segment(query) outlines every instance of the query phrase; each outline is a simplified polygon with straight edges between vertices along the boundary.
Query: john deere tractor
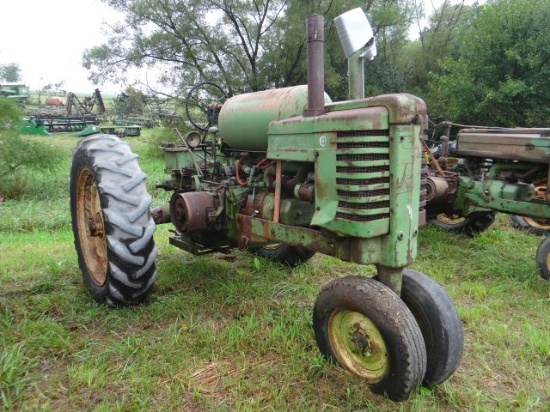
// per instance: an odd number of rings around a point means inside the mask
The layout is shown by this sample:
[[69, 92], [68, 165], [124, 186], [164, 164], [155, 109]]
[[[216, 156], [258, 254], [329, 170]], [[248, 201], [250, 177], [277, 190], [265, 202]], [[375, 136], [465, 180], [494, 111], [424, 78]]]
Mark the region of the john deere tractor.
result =
[[146, 178], [128, 144], [115, 136], [100, 134], [83, 138], [75, 149], [70, 175], [71, 207], [75, 244], [84, 283], [95, 300], [112, 306], [143, 303], [151, 294], [157, 274], [155, 260], [157, 253], [153, 237], [156, 225], [169, 224], [173, 226], [170, 244], [196, 255], [242, 249], [291, 266], [304, 263], [318, 252], [362, 265], [375, 265], [376, 277], [346, 276], [335, 279], [321, 290], [313, 306], [313, 329], [321, 353], [370, 385], [373, 392], [385, 394], [392, 400], [403, 400], [419, 385], [437, 385], [450, 377], [459, 365], [463, 349], [463, 329], [454, 305], [442, 288], [425, 274], [406, 268], [416, 260], [418, 232], [425, 219], [425, 190], [421, 190], [422, 178], [429, 175], [422, 154], [421, 139], [427, 124], [425, 102], [407, 93], [364, 98], [363, 63], [376, 57], [376, 48], [372, 29], [362, 9], [351, 10], [334, 19], [349, 64], [350, 100], [334, 102], [324, 93], [323, 50], [323, 17], [316, 15], [307, 18], [308, 85], [238, 95], [207, 105], [207, 124], [196, 122], [200, 130], [184, 135], [181, 144], [165, 146], [167, 180], [157, 185], [172, 193], [170, 202], [150, 211], [151, 199], [146, 190]]
[[[450, 128], [458, 125], [445, 121], [446, 132], [441, 139], [441, 143], [433, 148], [426, 150], [430, 172], [427, 181], [428, 203], [427, 210], [429, 219], [433, 219], [436, 224], [446, 229], [465, 232], [471, 234], [484, 230], [493, 223], [497, 212], [510, 214], [513, 225], [528, 229], [537, 234], [547, 235], [548, 225], [550, 217], [550, 195], [545, 188], [549, 175], [550, 153], [550, 129], [542, 128], [510, 128], [467, 126], [460, 127], [455, 140], [450, 140]], [[536, 254], [536, 262], [542, 278], [550, 281], [550, 238], [546, 237], [540, 244]]]

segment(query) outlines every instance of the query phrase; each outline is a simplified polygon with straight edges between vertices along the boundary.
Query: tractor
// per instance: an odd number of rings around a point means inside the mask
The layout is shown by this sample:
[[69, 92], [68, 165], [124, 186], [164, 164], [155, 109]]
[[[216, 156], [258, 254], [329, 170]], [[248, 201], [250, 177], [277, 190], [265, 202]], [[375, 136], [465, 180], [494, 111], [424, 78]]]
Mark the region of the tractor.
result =
[[[550, 194], [546, 189], [550, 159], [550, 128], [508, 128], [457, 125], [450, 122], [443, 122], [446, 132], [440, 137], [441, 143], [430, 149], [424, 144], [429, 170], [427, 190], [427, 211], [428, 219], [445, 229], [472, 234], [485, 230], [493, 223], [497, 212], [510, 214], [513, 226], [527, 229], [536, 234], [547, 235], [550, 216]], [[535, 260], [542, 278], [550, 281], [550, 237], [545, 237], [537, 249]], [[450, 129], [459, 126], [456, 139], [451, 139]]]
[[95, 134], [81, 139], [74, 150], [70, 172], [71, 212], [76, 251], [85, 286], [95, 300], [112, 306], [140, 304], [152, 294], [157, 272], [154, 259], [158, 256], [153, 236], [157, 224], [173, 224], [168, 243], [195, 255], [245, 250], [291, 267], [306, 261], [317, 252], [376, 269], [375, 277], [342, 276], [324, 285], [313, 305], [313, 330], [321, 353], [332, 362], [366, 382], [374, 393], [384, 394], [394, 401], [404, 400], [420, 385], [434, 386], [448, 379], [457, 369], [463, 354], [463, 328], [454, 305], [442, 287], [424, 273], [407, 268], [415, 261], [419, 231], [425, 220], [428, 171], [421, 144], [428, 123], [425, 102], [410, 94], [393, 94], [364, 98], [363, 65], [376, 56], [375, 38], [366, 14], [359, 7], [339, 15], [334, 22], [349, 65], [349, 100], [333, 102], [324, 91], [323, 49], [324, 45], [324, 18], [316, 14], [306, 19], [308, 74], [307, 85], [237, 95], [207, 105], [207, 123], [195, 122], [199, 130], [187, 133], [178, 144], [164, 146], [167, 180], [156, 185], [171, 193], [170, 202], [153, 210], [138, 159], [126, 142], [113, 135]]

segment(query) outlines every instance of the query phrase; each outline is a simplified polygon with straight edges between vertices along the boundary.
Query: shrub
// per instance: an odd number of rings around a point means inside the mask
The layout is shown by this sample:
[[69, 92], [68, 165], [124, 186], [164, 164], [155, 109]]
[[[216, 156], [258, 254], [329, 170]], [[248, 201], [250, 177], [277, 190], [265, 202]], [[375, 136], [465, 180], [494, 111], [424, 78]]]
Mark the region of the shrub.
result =
[[0, 198], [17, 198], [27, 193], [29, 182], [37, 173], [57, 168], [63, 155], [54, 148], [41, 142], [23, 138], [18, 132], [17, 127], [23, 114], [19, 108], [8, 98], [0, 97]]

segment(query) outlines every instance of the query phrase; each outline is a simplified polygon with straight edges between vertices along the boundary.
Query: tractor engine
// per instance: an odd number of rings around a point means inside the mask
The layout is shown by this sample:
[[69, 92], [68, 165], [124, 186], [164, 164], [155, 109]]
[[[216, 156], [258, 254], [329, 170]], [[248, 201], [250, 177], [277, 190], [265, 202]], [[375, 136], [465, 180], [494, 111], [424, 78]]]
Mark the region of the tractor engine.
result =
[[[422, 99], [406, 94], [385, 95], [369, 98], [362, 97], [363, 82], [354, 85], [350, 77], [350, 95], [358, 98], [334, 104], [324, 90], [322, 22], [315, 18], [308, 21], [308, 85], [238, 95], [208, 106], [209, 124], [203, 136], [194, 131], [182, 138], [182, 145], [165, 146], [166, 170], [173, 177], [159, 186], [174, 192], [170, 204], [152, 211], [156, 223], [173, 223], [176, 235], [169, 239], [172, 244], [196, 254], [227, 251], [235, 247], [257, 251], [271, 244], [283, 244], [313, 252], [319, 252], [360, 264], [376, 263], [381, 281], [400, 291], [401, 270], [414, 261], [419, 227], [425, 220], [425, 199], [421, 199], [422, 151], [420, 138], [427, 125], [426, 107]], [[350, 21], [354, 29], [341, 37], [350, 65], [350, 72], [361, 72], [364, 57], [354, 60], [354, 55], [375, 57], [376, 51], [369, 22], [362, 12], [353, 15]], [[364, 32], [365, 23], [370, 31], [365, 34], [352, 32], [358, 28]], [[357, 44], [367, 47], [356, 52]]]
[[311, 115], [313, 103], [308, 98], [308, 85], [240, 95], [230, 98], [220, 108], [217, 127], [211, 127], [202, 139], [192, 131], [181, 146], [165, 147], [166, 169], [173, 177], [159, 186], [174, 191], [169, 207], [152, 211], [157, 223], [172, 221], [177, 231], [171, 242], [194, 253], [205, 253], [238, 247], [244, 249], [276, 242], [301, 246], [357, 263], [379, 263], [390, 268], [401, 268], [411, 263], [416, 253], [416, 238], [425, 213], [420, 195], [421, 151], [419, 136], [426, 123], [425, 104], [419, 99], [409, 95], [389, 95], [355, 101], [332, 103], [327, 95], [322, 93], [322, 114]]

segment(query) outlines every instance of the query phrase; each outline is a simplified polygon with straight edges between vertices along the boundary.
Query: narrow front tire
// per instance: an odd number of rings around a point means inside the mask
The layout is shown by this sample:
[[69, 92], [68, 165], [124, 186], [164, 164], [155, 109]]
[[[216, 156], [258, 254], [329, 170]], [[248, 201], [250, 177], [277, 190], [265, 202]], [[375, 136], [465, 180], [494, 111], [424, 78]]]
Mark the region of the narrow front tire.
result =
[[317, 343], [321, 353], [346, 370], [364, 380], [374, 393], [387, 395], [391, 400], [400, 401], [407, 399], [412, 391], [422, 383], [426, 368], [426, 351], [421, 332], [415, 319], [405, 304], [393, 291], [376, 280], [357, 276], [351, 276], [334, 280], [324, 287], [316, 299], [313, 312], [313, 326]]
[[550, 280], [550, 236], [546, 236], [540, 244], [537, 250], [536, 255], [536, 263], [539, 270], [539, 273], [542, 278], [546, 280]]
[[462, 358], [464, 342], [463, 327], [455, 306], [443, 288], [431, 278], [421, 272], [404, 268], [402, 280], [401, 298], [410, 310], [418, 323], [423, 336], [427, 354], [427, 367], [423, 383], [426, 386], [432, 387], [445, 381], [456, 371]]

